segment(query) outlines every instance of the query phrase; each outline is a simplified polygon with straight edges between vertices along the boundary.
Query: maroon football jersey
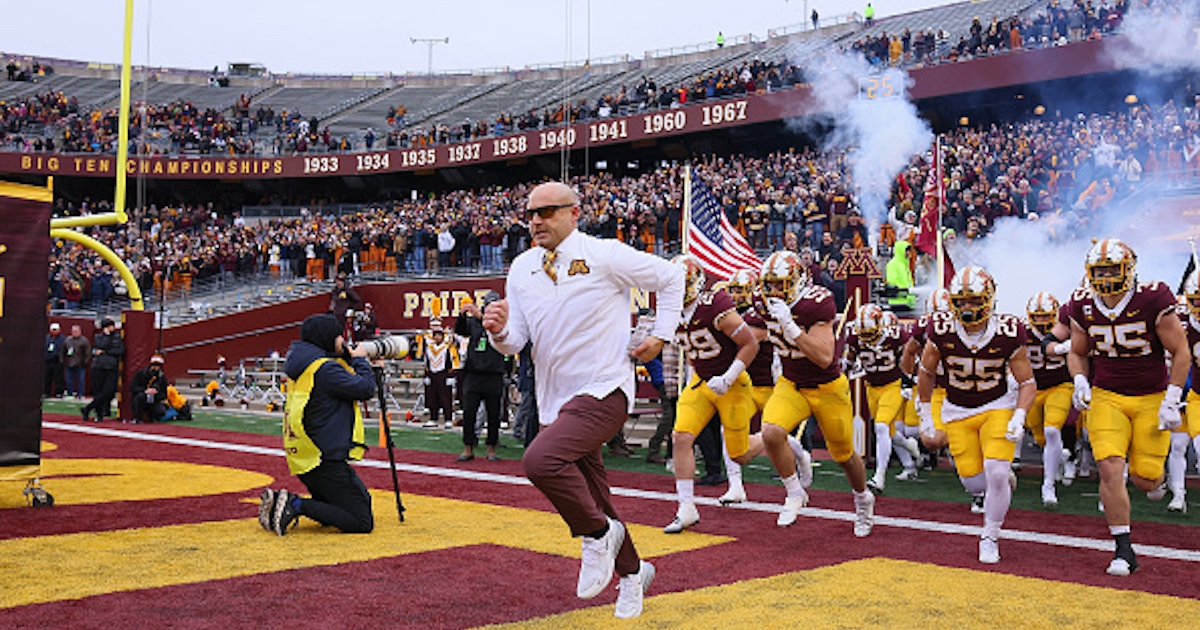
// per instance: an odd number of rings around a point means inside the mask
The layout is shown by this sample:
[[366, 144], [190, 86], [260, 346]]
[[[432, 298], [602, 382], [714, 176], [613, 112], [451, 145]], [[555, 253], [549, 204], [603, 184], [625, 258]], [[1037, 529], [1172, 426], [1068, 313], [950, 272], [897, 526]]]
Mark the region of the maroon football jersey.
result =
[[[774, 356], [774, 346], [768, 341], [763, 341], [760, 345], [758, 353], [746, 370], [753, 386], [773, 386], [775, 381], [772, 371]], [[767, 325], [761, 316], [751, 308], [747, 308], [741, 315], [748, 326], [765, 330], [767, 329]]]
[[[805, 356], [802, 350], [788, 342], [783, 336], [780, 324], [769, 318], [765, 318], [770, 339], [781, 361], [783, 375], [794, 383], [797, 388], [813, 388], [836, 379], [841, 373], [835, 350], [835, 358], [829, 366], [819, 367]], [[833, 294], [823, 286], [812, 284], [792, 307], [793, 320], [802, 328], [806, 329], [822, 322], [832, 322], [838, 314]]]
[[[1035, 378], [1038, 390], [1044, 390], [1072, 380], [1067, 365], [1065, 356], [1048, 355], [1043, 353], [1042, 344], [1044, 337], [1035, 327], [1028, 326], [1029, 336], [1026, 350]], [[1065, 304], [1059, 308], [1059, 321], [1067, 321]]]
[[1072, 324], [1081, 328], [1088, 335], [1088, 354], [1091, 359], [1092, 385], [1123, 395], [1137, 396], [1164, 391], [1168, 383], [1168, 373], [1163, 346], [1156, 333], [1156, 324], [1162, 316], [1176, 308], [1175, 298], [1170, 290], [1161, 282], [1137, 284], [1115, 309], [1110, 310], [1087, 288], [1076, 289], [1068, 304], [1068, 313]]
[[1028, 335], [1025, 327], [1017, 317], [1005, 314], [996, 314], [974, 341], [962, 329], [953, 313], [937, 313], [932, 315], [927, 333], [930, 342], [936, 346], [941, 356], [940, 361], [947, 375], [947, 400], [956, 405], [969, 408], [980, 407], [1001, 397], [1008, 392], [1007, 375], [1009, 358], [1027, 343]]
[[[928, 338], [928, 330], [932, 313], [921, 315], [914, 323], [910, 325], [909, 331], [912, 339], [916, 342], [918, 347], [915, 359], [919, 368], [920, 363], [924, 348]], [[935, 377], [935, 387], [944, 389], [948, 386], [947, 376], [940, 363], [939, 363]]]
[[738, 345], [718, 328], [721, 317], [737, 312], [733, 301], [722, 289], [715, 292], [701, 294], [697, 299], [697, 304], [691, 318], [681, 322], [676, 333], [677, 341], [699, 377], [704, 380], [724, 373], [737, 355]]
[[1194, 317], [1189, 313], [1180, 315], [1187, 335], [1188, 345], [1192, 353], [1191, 380], [1191, 390], [1200, 394], [1200, 329], [1197, 328], [1198, 323]]
[[863, 342], [856, 332], [850, 332], [847, 342], [849, 357], [857, 360], [864, 372], [867, 383], [876, 387], [888, 384], [899, 379], [901, 375], [900, 365], [903, 349], [909, 338], [909, 332], [902, 327], [885, 326], [881, 328], [881, 336], [874, 345]]

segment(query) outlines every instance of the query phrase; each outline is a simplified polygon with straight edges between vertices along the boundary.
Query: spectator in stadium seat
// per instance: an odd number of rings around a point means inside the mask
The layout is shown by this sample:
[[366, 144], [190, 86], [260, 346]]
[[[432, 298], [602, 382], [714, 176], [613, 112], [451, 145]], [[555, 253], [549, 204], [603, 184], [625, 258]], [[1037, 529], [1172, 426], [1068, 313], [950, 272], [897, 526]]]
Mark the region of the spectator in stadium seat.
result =
[[847, 215], [847, 225], [839, 231], [837, 240], [839, 244], [845, 243], [849, 243], [852, 248], [863, 248], [870, 247], [869, 233], [867, 229], [863, 224], [861, 215], [858, 210], [850, 210]]

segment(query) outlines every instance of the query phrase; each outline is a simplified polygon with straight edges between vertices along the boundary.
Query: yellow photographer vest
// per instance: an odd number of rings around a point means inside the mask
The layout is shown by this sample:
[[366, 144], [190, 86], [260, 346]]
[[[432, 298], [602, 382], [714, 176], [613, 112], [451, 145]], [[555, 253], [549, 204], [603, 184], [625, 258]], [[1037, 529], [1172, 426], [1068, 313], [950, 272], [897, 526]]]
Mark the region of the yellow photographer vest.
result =
[[[319, 449], [307, 434], [303, 424], [304, 412], [312, 391], [315, 372], [329, 359], [321, 358], [311, 363], [296, 381], [289, 383], [283, 427], [284, 446], [289, 470], [293, 475], [305, 474], [315, 468], [321, 463], [321, 453]], [[349, 452], [349, 460], [361, 460], [366, 449], [361, 407], [354, 403], [354, 423], [352, 433], [352, 447]], [[343, 360], [337, 358], [336, 362], [349, 372], [354, 370]]]

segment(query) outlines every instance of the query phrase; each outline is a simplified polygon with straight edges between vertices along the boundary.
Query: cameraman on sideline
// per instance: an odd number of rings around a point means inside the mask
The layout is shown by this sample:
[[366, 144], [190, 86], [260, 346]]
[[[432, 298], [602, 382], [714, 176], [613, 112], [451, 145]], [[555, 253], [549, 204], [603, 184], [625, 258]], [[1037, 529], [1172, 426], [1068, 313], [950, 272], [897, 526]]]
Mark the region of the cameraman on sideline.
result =
[[138, 370], [133, 377], [130, 385], [131, 401], [134, 423], [140, 423], [145, 422], [149, 423], [161, 421], [166, 414], [167, 408], [166, 400], [168, 383], [163, 368], [165, 361], [163, 355], [156, 353], [150, 358], [149, 365]]
[[309, 316], [301, 325], [301, 340], [292, 342], [283, 368], [290, 381], [286, 406], [284, 445], [289, 471], [298, 476], [313, 498], [305, 499], [284, 489], [263, 489], [258, 519], [263, 528], [283, 536], [302, 514], [324, 525], [333, 526], [346, 533], [369, 533], [374, 529], [371, 496], [347, 460], [361, 460], [366, 450], [361, 409], [357, 402], [372, 399], [376, 391], [375, 377], [362, 346], [346, 347], [342, 324], [331, 313]]

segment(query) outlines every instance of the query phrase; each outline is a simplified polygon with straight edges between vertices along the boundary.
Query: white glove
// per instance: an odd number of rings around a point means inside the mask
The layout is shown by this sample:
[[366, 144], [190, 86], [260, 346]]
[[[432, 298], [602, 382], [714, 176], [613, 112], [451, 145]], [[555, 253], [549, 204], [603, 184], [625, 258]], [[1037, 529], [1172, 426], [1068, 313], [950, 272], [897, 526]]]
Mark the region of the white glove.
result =
[[1089, 409], [1092, 396], [1090, 385], [1086, 376], [1079, 374], [1074, 377], [1074, 391], [1072, 397], [1072, 403], [1075, 409], [1081, 411]]
[[1166, 394], [1160, 406], [1158, 414], [1159, 421], [1158, 428], [1161, 431], [1173, 430], [1181, 426], [1181, 416], [1180, 412], [1182, 396], [1182, 387], [1172, 384], [1167, 387]]
[[927, 439], [934, 439], [936, 431], [932, 413], [932, 405], [918, 400], [917, 401], [919, 421], [919, 431], [921, 436]]
[[711, 377], [707, 382], [708, 387], [718, 396], [724, 395], [728, 391], [731, 384], [726, 378], [724, 374]]
[[1069, 339], [1049, 346], [1050, 353], [1057, 356], [1065, 356], [1070, 352], [1071, 346], [1071, 342]]
[[727, 369], [725, 373], [713, 377], [708, 380], [707, 384], [712, 391], [719, 396], [724, 395], [745, 369], [745, 363], [739, 359], [735, 358]]
[[451, 387], [455, 386], [456, 382], [456, 378], [450, 377], [452, 378], [447, 378], [447, 382], [446, 380], [447, 385]]
[[431, 385], [431, 379], [427, 377], [426, 377], [422, 379], [422, 381], [423, 385], [427, 386]]
[[1020, 442], [1024, 434], [1026, 411], [1022, 409], [1016, 409], [1006, 428], [1005, 438], [1011, 442], [1016, 443]]
[[766, 301], [769, 315], [777, 322], [782, 323], [792, 319], [792, 313], [786, 302], [779, 298], [768, 298]]
[[901, 395], [903, 400], [913, 400], [913, 384], [914, 379], [902, 373], [901, 378]]

